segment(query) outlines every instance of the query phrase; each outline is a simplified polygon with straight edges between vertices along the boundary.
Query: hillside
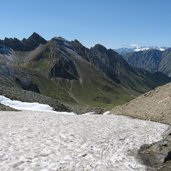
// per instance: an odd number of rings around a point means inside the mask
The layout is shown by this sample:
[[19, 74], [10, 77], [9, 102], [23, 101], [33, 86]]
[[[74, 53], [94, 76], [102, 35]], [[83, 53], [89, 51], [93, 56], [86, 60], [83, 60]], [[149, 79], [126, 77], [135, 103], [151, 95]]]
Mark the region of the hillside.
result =
[[171, 83], [168, 83], [168, 84], [158, 87], [155, 89], [144, 94], [125, 104], [120, 106], [118, 106], [111, 110], [111, 114], [115, 114], [131, 116], [132, 117], [137, 118], [159, 122], [170, 124], [171, 124]]

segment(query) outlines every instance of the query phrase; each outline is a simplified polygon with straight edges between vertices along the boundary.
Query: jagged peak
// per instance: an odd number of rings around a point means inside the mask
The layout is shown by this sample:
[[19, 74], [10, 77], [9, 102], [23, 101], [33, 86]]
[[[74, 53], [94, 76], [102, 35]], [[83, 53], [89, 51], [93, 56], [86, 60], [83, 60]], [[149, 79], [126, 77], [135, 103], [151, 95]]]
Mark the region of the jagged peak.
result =
[[108, 49], [106, 47], [100, 44], [96, 44], [92, 47], [95, 48], [101, 48]]
[[[45, 42], [47, 41], [41, 36], [37, 33], [36, 32], [32, 32], [34, 33], [27, 39], [30, 40], [41, 40]], [[24, 38], [23, 40], [25, 40]]]
[[50, 40], [56, 40], [59, 41], [57, 40], [64, 41], [68, 41], [64, 38], [59, 36], [60, 37], [55, 37]]
[[5, 41], [12, 41], [12, 40], [16, 41], [20, 41], [20, 40], [14, 37], [15, 38], [9, 38], [5, 37], [4, 40]]
[[107, 48], [100, 44], [97, 44], [95, 45], [90, 49], [100, 50], [98, 51], [102, 52], [107, 52]]
[[55, 42], [54, 43], [59, 45], [62, 46], [64, 45], [68, 47], [71, 47], [71, 42], [62, 37], [55, 37], [51, 39], [51, 42]]
[[82, 47], [87, 48], [76, 39], [73, 41], [70, 42], [75, 46], [80, 47]]
[[75, 38], [73, 42], [77, 43], [78, 44], [83, 45], [76, 39]]
[[111, 49], [108, 49], [109, 52], [113, 54], [119, 55], [116, 51], [110, 48]]

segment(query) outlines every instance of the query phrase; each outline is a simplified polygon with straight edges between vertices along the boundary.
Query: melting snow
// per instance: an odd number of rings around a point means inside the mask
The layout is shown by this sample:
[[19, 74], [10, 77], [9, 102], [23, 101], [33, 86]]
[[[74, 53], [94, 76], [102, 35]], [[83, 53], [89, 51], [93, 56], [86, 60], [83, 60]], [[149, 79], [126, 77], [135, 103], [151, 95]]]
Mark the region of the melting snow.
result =
[[164, 132], [168, 127], [167, 125], [134, 119], [122, 116], [108, 115], [58, 115], [54, 113], [24, 111], [22, 112], [0, 112], [0, 170], [5, 171], [17, 171], [21, 170], [28, 171], [74, 171], [82, 171], [86, 170], [91, 171], [142, 171], [146, 170], [145, 166], [141, 165], [135, 157], [137, 150], [142, 145], [152, 143], [161, 139]]
[[0, 112], [0, 170], [7, 171], [19, 171], [17, 170], [33, 171], [40, 170], [45, 171], [54, 170], [65, 171], [63, 170], [72, 171], [70, 170], [81, 171], [85, 170], [94, 171], [114, 170], [121, 171], [143, 171], [147, 168], [140, 164], [138, 160], [135, 158], [137, 150], [144, 144], [149, 144], [161, 139], [164, 132], [168, 129], [167, 125], [146, 121], [138, 120], [123, 116], [107, 115], [108, 111], [102, 115], [96, 115], [93, 113], [89, 113], [80, 116], [74, 115], [66, 115], [74, 113], [62, 112], [56, 112], [48, 105], [36, 103], [30, 103], [13, 100], [0, 95], [0, 103], [20, 110], [30, 110], [32, 111], [12, 112]]
[[0, 104], [2, 104], [18, 110], [34, 111], [47, 112], [51, 112], [61, 114], [76, 114], [72, 112], [58, 112], [54, 111], [52, 107], [46, 104], [35, 103], [23, 102], [15, 100], [12, 100], [4, 96], [0, 95]]
[[52, 112], [53, 110], [53, 108], [48, 105], [44, 104], [35, 103], [23, 102], [15, 100], [12, 100], [4, 96], [0, 95], [0, 103], [7, 106], [11, 107], [18, 110], [26, 110], [37, 111]]

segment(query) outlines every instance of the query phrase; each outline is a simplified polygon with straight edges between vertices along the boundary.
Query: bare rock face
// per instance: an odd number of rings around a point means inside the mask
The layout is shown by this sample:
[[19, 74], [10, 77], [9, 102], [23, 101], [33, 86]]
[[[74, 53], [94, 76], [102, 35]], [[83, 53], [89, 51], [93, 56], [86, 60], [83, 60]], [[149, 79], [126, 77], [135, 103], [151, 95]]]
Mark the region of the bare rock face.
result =
[[57, 77], [71, 80], [75, 79], [78, 80], [78, 76], [79, 78], [78, 73], [76, 67], [72, 61], [71, 60], [63, 59], [62, 60], [58, 59], [60, 60], [56, 61], [55, 65], [50, 69], [49, 73], [49, 77]]
[[22, 89], [27, 90], [38, 93], [40, 93], [40, 91], [37, 85], [33, 83], [33, 82], [26, 79], [15, 78], [16, 83], [22, 88]]
[[138, 157], [139, 157], [141, 162], [149, 167], [149, 170], [153, 170], [164, 171], [170, 171], [171, 169], [171, 131], [170, 129], [166, 132], [168, 132], [164, 139], [156, 143], [154, 143], [150, 145], [145, 145], [141, 146], [141, 147], [138, 153]]

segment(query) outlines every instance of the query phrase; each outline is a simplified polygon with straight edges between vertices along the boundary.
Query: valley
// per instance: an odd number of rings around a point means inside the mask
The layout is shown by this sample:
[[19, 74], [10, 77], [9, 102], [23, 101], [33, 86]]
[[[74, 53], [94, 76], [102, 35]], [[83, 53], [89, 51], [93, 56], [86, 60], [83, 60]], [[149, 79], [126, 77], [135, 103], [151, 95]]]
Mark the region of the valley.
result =
[[[170, 81], [170, 78], [161, 73], [151, 73], [145, 70], [133, 68], [117, 53], [111, 49], [108, 49], [99, 44], [89, 49], [82, 45], [78, 40], [68, 41], [60, 37], [55, 37], [48, 41], [36, 33], [34, 33], [27, 39], [25, 38], [21, 41], [15, 38], [7, 38], [3, 40], [0, 40], [1, 47], [0, 56], [0, 82], [1, 80], [0, 91], [6, 96], [15, 100], [32, 101], [43, 103], [40, 97], [47, 97], [52, 99], [49, 103], [53, 100], [52, 108], [54, 103], [62, 103], [68, 110], [79, 111], [76, 113], [82, 113], [89, 108], [90, 109], [102, 111], [108, 110], [115, 106], [126, 103], [137, 96], [154, 88], [157, 86], [162, 85]], [[29, 99], [17, 93], [20, 89], [23, 92], [29, 91]], [[9, 87], [5, 93], [3, 87]], [[86, 110], [81, 111], [82, 107]]]
[[[169, 137], [170, 133], [171, 114], [170, 101], [171, 78], [166, 65], [164, 64], [165, 69], [159, 69], [161, 64], [166, 58], [163, 54], [169, 54], [169, 48], [163, 51], [151, 49], [124, 54], [124, 56], [120, 55], [112, 49], [108, 49], [102, 45], [97, 44], [88, 49], [77, 40], [69, 41], [61, 37], [55, 37], [50, 40], [46, 40], [37, 33], [33, 33], [29, 38], [21, 40], [14, 38], [6, 38], [0, 41], [0, 116], [0, 128], [9, 134], [7, 135], [1, 133], [3, 138], [0, 142], [2, 147], [0, 157], [0, 168], [4, 170], [23, 170], [24, 167], [30, 170], [42, 169], [61, 170], [114, 170], [118, 169], [119, 171], [148, 170], [152, 171], [159, 168], [170, 169], [170, 162], [163, 162], [168, 158], [171, 142]], [[26, 140], [33, 151], [29, 152], [25, 146]], [[24, 137], [20, 129], [24, 131], [28, 129], [25, 133], [28, 137]], [[43, 134], [45, 128], [49, 130], [47, 134]], [[7, 143], [12, 140], [17, 145]], [[6, 122], [7, 128], [2, 125]], [[78, 141], [77, 145], [72, 143]], [[50, 138], [48, 134], [53, 134]], [[10, 153], [8, 147], [12, 150]], [[13, 156], [11, 159], [9, 155]]]

